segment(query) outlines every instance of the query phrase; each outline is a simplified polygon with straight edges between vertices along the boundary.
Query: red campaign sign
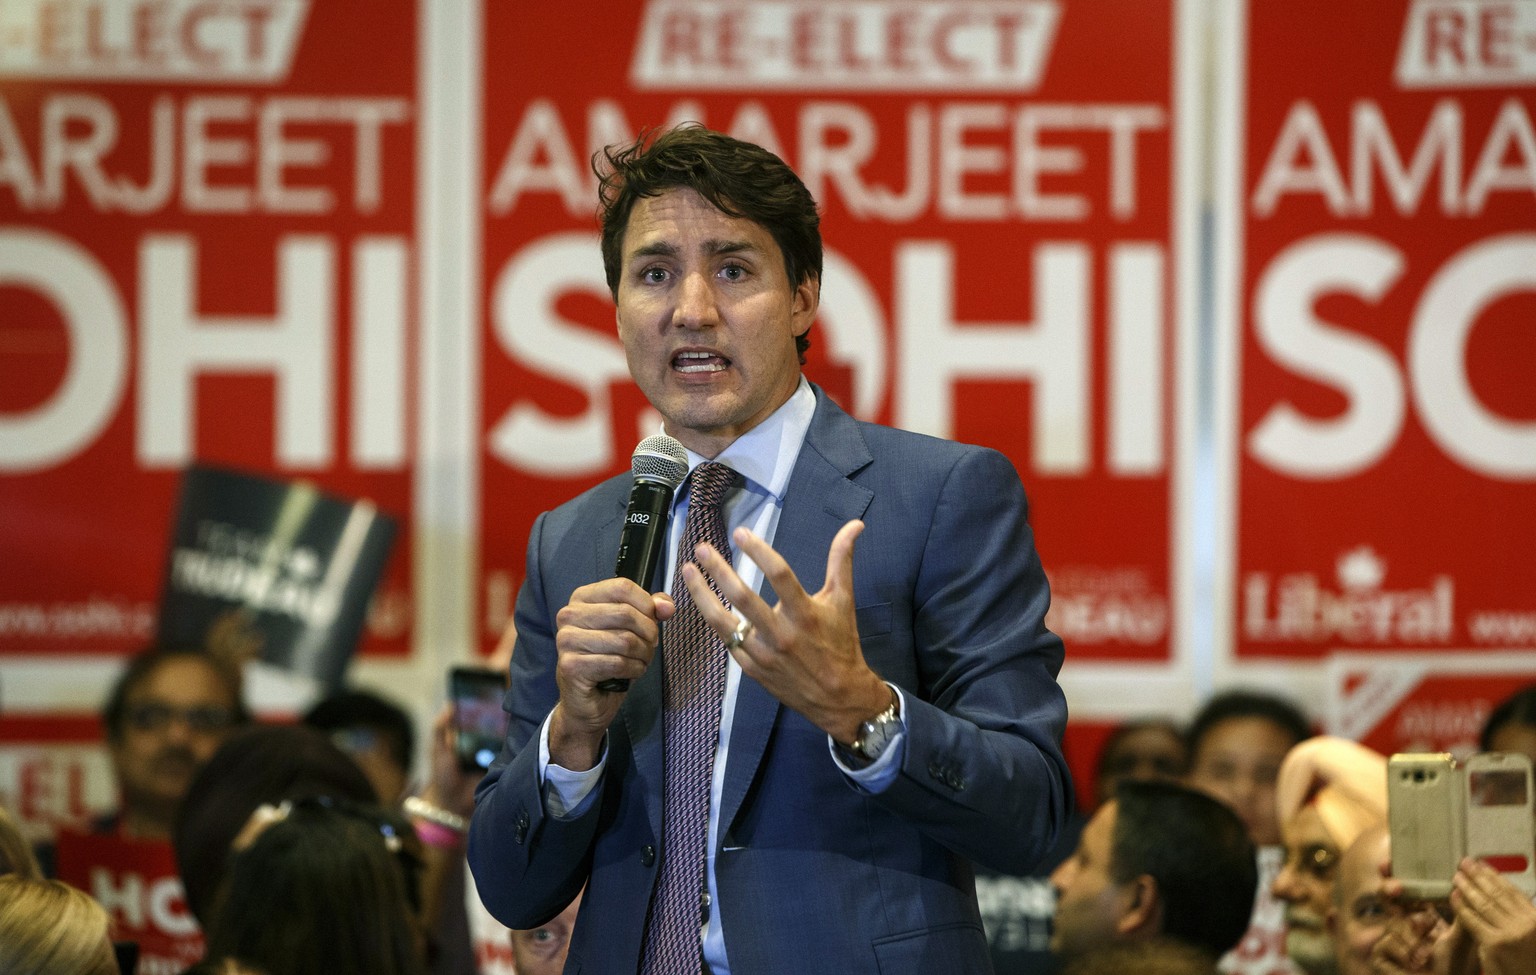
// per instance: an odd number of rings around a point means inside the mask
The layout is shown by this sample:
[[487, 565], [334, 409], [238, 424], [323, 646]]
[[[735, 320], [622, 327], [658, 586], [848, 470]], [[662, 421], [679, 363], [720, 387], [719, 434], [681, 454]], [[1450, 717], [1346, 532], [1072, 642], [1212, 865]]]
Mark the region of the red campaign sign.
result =
[[138, 840], [108, 834], [98, 835], [62, 829], [55, 852], [58, 878], [88, 893], [106, 908], [114, 923], [114, 938], [139, 943], [138, 971], [147, 975], [173, 975], [202, 959], [205, 939], [187, 905], [170, 843]]
[[1222, 281], [1234, 288], [1222, 327], [1233, 330], [1236, 429], [1226, 447], [1236, 455], [1222, 476], [1235, 476], [1232, 644], [1236, 658], [1316, 659], [1332, 651], [1536, 648], [1536, 563], [1529, 556], [1536, 523], [1536, 257], [1536, 6], [1510, 0], [1419, 0], [1411, 2], [1250, 2], [1245, 29], [1233, 36], [1238, 96], [1225, 172], [1232, 239], [1218, 242], [1218, 262], [1235, 261]]
[[[324, 4], [307, 0], [251, 0], [223, 5], [181, 0], [32, 1], [5, 4], [0, 72], [0, 539], [0, 653], [119, 653], [141, 646], [151, 637], [181, 469], [193, 460], [289, 479], [304, 478], [343, 498], [367, 498], [402, 522], [411, 514], [413, 298], [417, 28], [414, 4]], [[364, 647], [386, 653], [406, 653], [409, 628], [410, 531], [402, 526]]]
[[1462, 759], [1478, 751], [1480, 734], [1491, 712], [1509, 697], [1536, 684], [1536, 661], [1507, 655], [1470, 654], [1434, 660], [1344, 654], [1329, 663], [1328, 730], [1332, 733], [1357, 740], [1385, 755], [1401, 752], [1450, 752]]
[[[482, 642], [492, 643], [509, 611], [533, 517], [627, 467], [634, 446], [656, 423], [629, 379], [598, 252], [590, 156], [604, 145], [631, 141], [640, 130], [692, 119], [773, 149], [795, 168], [822, 206], [828, 264], [806, 374], [859, 417], [998, 448], [1015, 461], [1030, 495], [1039, 548], [1054, 584], [1053, 626], [1065, 636], [1074, 660], [1169, 660], [1175, 279], [1183, 255], [1175, 247], [1174, 153], [1177, 134], [1174, 7], [1171, 2], [788, 0], [652, 0], [626, 6], [576, 0], [542, 5], [488, 4], [485, 12], [482, 399], [480, 525]], [[550, 38], [580, 38], [581, 58]]]

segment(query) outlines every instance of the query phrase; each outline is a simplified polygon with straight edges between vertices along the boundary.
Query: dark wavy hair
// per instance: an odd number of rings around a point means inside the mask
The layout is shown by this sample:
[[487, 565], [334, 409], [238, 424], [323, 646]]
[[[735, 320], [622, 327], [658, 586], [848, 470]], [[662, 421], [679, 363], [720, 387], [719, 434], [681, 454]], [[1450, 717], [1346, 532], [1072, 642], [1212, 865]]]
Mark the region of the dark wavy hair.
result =
[[307, 726], [256, 726], [237, 733], [223, 743], [193, 780], [179, 812], [172, 842], [188, 908], [207, 927], [226, 876], [232, 842], [259, 805], [323, 797], [366, 803], [376, 800], [374, 789], [356, 763], [332, 743], [326, 734]]
[[[765, 228], [779, 246], [791, 286], [822, 278], [823, 254], [817, 206], [807, 187], [784, 161], [766, 149], [690, 122], [658, 134], [649, 130], [630, 145], [608, 147], [595, 155], [592, 164], [599, 181], [599, 218], [605, 273], [610, 290], [616, 300], [622, 267], [622, 242], [629, 218], [637, 201], [677, 188], [692, 188], [724, 214], [751, 220]], [[795, 339], [802, 364], [810, 339], [803, 335]]]
[[1492, 750], [1492, 740], [1498, 731], [1509, 725], [1524, 726], [1536, 728], [1536, 684], [1532, 684], [1515, 693], [1495, 707], [1487, 719], [1480, 735], [1480, 750], [1486, 752]]
[[1210, 699], [1191, 721], [1185, 735], [1191, 760], [1197, 755], [1205, 738], [1215, 726], [1227, 720], [1241, 718], [1255, 718], [1267, 721], [1286, 734], [1293, 745], [1313, 736], [1311, 723], [1298, 707], [1290, 701], [1275, 694], [1240, 689], [1223, 692]]

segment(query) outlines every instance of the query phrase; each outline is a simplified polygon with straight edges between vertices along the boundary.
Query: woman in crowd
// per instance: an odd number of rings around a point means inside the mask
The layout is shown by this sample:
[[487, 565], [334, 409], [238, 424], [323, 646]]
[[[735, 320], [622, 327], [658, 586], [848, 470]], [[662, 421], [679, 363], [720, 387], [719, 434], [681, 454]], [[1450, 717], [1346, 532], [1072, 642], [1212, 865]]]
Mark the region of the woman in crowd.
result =
[[237, 851], [207, 934], [207, 958], [193, 972], [242, 975], [425, 975], [423, 940], [412, 899], [418, 861], [409, 853], [410, 825], [374, 807], [331, 800], [309, 800], [262, 808], [236, 842]]

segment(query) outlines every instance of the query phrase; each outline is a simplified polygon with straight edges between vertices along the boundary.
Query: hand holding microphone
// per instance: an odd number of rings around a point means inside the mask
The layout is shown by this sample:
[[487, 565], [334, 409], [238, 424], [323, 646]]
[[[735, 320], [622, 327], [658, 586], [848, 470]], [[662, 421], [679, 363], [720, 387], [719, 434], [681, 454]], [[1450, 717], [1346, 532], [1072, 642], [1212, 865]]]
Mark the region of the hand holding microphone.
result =
[[[631, 457], [634, 481], [624, 519], [614, 575], [635, 582], [649, 591], [662, 560], [674, 491], [688, 475], [688, 461], [686, 451], [678, 441], [665, 435], [653, 435], [642, 440]], [[597, 684], [600, 690], [611, 692], [626, 692], [631, 681], [621, 678], [612, 678]]]

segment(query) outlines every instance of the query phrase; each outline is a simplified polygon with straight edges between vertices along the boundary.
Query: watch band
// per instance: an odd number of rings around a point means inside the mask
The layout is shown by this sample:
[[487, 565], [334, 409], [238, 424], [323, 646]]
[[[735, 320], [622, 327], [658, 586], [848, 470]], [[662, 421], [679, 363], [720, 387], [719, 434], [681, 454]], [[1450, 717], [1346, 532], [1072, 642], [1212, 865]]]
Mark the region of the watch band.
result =
[[891, 725], [898, 725], [900, 697], [894, 687], [888, 684], [891, 692], [891, 702], [887, 708], [872, 718], [861, 723], [858, 734], [850, 749], [857, 756], [867, 762], [874, 762], [883, 753], [895, 732]]

